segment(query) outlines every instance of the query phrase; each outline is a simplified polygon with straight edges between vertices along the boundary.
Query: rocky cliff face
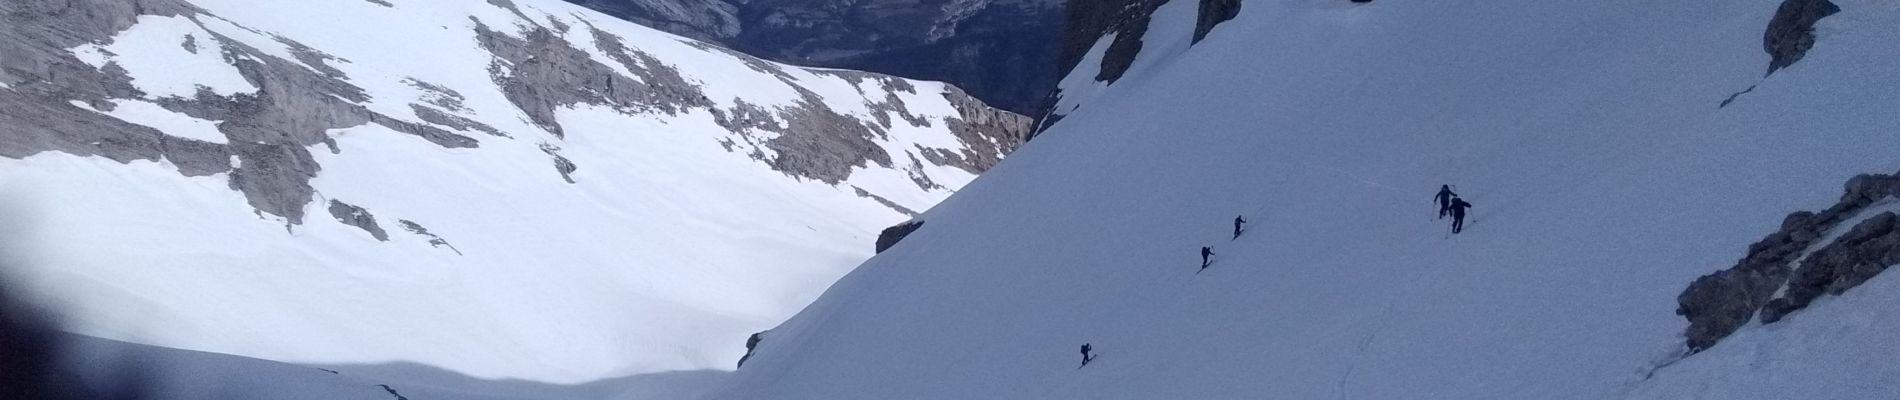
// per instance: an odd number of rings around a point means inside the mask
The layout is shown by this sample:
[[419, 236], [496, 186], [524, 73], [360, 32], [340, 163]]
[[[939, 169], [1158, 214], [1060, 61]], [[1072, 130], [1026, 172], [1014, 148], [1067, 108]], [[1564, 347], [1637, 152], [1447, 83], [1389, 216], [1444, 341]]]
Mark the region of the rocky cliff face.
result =
[[1839, 203], [1819, 212], [1795, 212], [1785, 218], [1780, 230], [1750, 246], [1745, 256], [1734, 266], [1699, 278], [1680, 294], [1678, 313], [1691, 322], [1684, 335], [1692, 352], [1706, 349], [1757, 317], [1763, 323], [1776, 323], [1825, 294], [1839, 295], [1900, 262], [1900, 231], [1895, 231], [1896, 211], [1900, 209], [1900, 175], [1862, 175], [1849, 180]]
[[[1005, 158], [1026, 135], [1028, 118], [989, 106], [956, 86], [859, 71], [789, 66], [620, 21], [558, 0], [266, 2], [243, 0], [19, 0], [0, 4], [0, 191], [64, 230], [48, 234], [48, 264], [76, 282], [123, 289], [123, 296], [84, 296], [83, 310], [161, 310], [147, 320], [128, 322], [125, 312], [73, 313], [104, 336], [130, 324], [152, 333], [148, 343], [277, 358], [407, 359], [491, 375], [585, 380], [602, 374], [729, 367], [739, 356], [733, 342], [784, 318], [870, 252], [878, 229], [926, 210]], [[493, 327], [496, 311], [447, 305], [485, 302], [574, 313], [508, 313], [512, 326], [601, 325], [597, 337], [574, 338]], [[393, 315], [373, 326], [335, 332], [338, 316]], [[491, 362], [491, 350], [535, 355], [549, 364]], [[639, 350], [615, 346], [629, 341], [655, 344]], [[417, 284], [451, 275], [453, 285]], [[227, 312], [230, 303], [243, 303], [250, 313]], [[689, 328], [655, 330], [655, 320]], [[521, 344], [498, 350], [472, 342]], [[134, 264], [150, 276], [114, 269]]]
[[[1112, 83], [1120, 78], [1132, 64], [1142, 47], [1141, 37], [1146, 33], [1149, 20], [1154, 11], [1168, 0], [1112, 0], [1114, 1], [1072, 2], [1065, 9], [1064, 29], [1060, 37], [1057, 65], [1061, 76], [1071, 75], [1091, 47], [1099, 40], [1112, 33], [1115, 39], [1105, 51], [1093, 80]], [[1045, 95], [1032, 114], [1037, 118], [1030, 138], [1063, 118], [1062, 111], [1055, 108], [1063, 95], [1059, 88]]]
[[1196, 44], [1202, 40], [1212, 31], [1213, 27], [1237, 16], [1240, 8], [1241, 0], [1201, 0], [1197, 18], [1197, 23], [1193, 39]]
[[1055, 36], [1062, 27], [1057, 0], [603, 0], [569, 0], [579, 4], [665, 31], [716, 42], [740, 51], [781, 62], [868, 71], [954, 83], [996, 107], [1027, 114], [1058, 79], [1054, 63]]
[[1064, 72], [1073, 69], [1096, 40], [1112, 33], [1116, 38], [1103, 58], [1100, 71], [1094, 79], [1101, 81], [1114, 82], [1132, 63], [1142, 46], [1141, 38], [1146, 32], [1149, 19], [1154, 11], [1167, 0], [1123, 0], [1121, 1], [1081, 2], [1071, 4], [1066, 10], [1065, 30], [1062, 35], [1060, 58], [1057, 63]]
[[[512, 135], [466, 115], [462, 94], [415, 77], [406, 83], [429, 94], [411, 106], [413, 118], [369, 110], [370, 95], [331, 64], [349, 62], [281, 36], [275, 39], [295, 55], [289, 60], [219, 32], [175, 44], [191, 52], [219, 56], [257, 91], [249, 93], [221, 93], [204, 87], [190, 96], [143, 92], [108, 50], [99, 46], [144, 17], [177, 17], [201, 26], [221, 19], [183, 0], [22, 0], [0, 4], [6, 24], [0, 27], [0, 50], [11, 56], [0, 58], [0, 97], [0, 157], [19, 158], [50, 151], [109, 158], [119, 162], [168, 160], [187, 177], [229, 173], [231, 188], [244, 193], [258, 211], [285, 218], [292, 225], [302, 223], [314, 193], [308, 182], [322, 169], [309, 152], [313, 145], [339, 151], [325, 131], [374, 123], [449, 148], [480, 147], [483, 137], [507, 138]], [[961, 149], [920, 149], [904, 163], [873, 142], [886, 138], [895, 123], [928, 128], [930, 122], [911, 114], [897, 94], [870, 100], [872, 108], [904, 116], [867, 121], [841, 114], [774, 64], [707, 45], [703, 50], [727, 53], [797, 89], [803, 100], [790, 107], [765, 108], [741, 102], [739, 107], [721, 108], [665, 61], [624, 44], [621, 37], [589, 25], [567, 25], [557, 22], [529, 27], [517, 36], [476, 23], [481, 45], [496, 56], [490, 75], [508, 97], [534, 124], [558, 136], [564, 132], [555, 112], [578, 106], [603, 106], [629, 114], [707, 112], [747, 143], [754, 158], [791, 176], [839, 184], [855, 169], [874, 165], [898, 169], [923, 162], [980, 173], [1008, 153], [1026, 135], [1027, 118], [992, 108], [956, 89], [943, 93], [959, 114], [945, 120], [957, 138], [971, 145]], [[126, 99], [151, 102], [164, 110], [215, 122], [223, 140], [180, 137], [110, 115]], [[889, 90], [917, 93], [908, 81], [888, 76], [847, 71], [814, 71]], [[560, 145], [544, 142], [549, 167], [569, 180], [579, 166], [560, 155]], [[593, 50], [565, 39], [571, 31], [593, 38]], [[490, 1], [520, 15], [521, 11], [509, 0]], [[615, 66], [593, 58], [594, 51], [611, 55]], [[926, 178], [917, 180], [920, 188], [938, 187]], [[103, 60], [82, 60], [89, 54], [98, 54]]]
[[1814, 44], [1814, 25], [1821, 19], [1839, 12], [1841, 8], [1827, 0], [1785, 0], [1778, 8], [1764, 35], [1764, 49], [1772, 56], [1768, 73], [1787, 67], [1800, 60]]

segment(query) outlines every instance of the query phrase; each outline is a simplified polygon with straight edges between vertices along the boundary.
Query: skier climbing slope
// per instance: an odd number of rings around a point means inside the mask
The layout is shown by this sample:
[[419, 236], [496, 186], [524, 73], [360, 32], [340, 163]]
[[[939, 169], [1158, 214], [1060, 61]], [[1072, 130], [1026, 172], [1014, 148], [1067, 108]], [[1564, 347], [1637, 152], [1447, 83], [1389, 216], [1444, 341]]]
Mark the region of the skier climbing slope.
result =
[[[1696, 277], [1733, 263], [1793, 210], [1824, 208], [1838, 200], [1841, 182], [1859, 173], [1900, 171], [1892, 127], [1899, 125], [1900, 11], [1868, 0], [1835, 0], [1844, 11], [1820, 22], [1825, 33], [1803, 60], [1764, 79], [1763, 31], [1780, 1], [1724, 3], [1580, 2], [1250, 2], [1191, 48], [1199, 3], [1171, 1], [1158, 7], [1127, 70], [1113, 83], [1095, 81], [1115, 39], [1098, 40], [1063, 87], [1065, 117], [1004, 163], [930, 211], [931, 235], [872, 258], [775, 331], [777, 350], [751, 361], [715, 399], [838, 398], [981, 399], [1330, 399], [1617, 400], [1642, 385], [1643, 369], [1683, 346], [1675, 296]], [[1712, 360], [1738, 381], [1770, 371], [1829, 383], [1847, 376], [1866, 385], [1806, 385], [1824, 398], [1892, 398], [1883, 372], [1900, 351], [1890, 347], [1835, 348], [1755, 341], [1755, 347], [1791, 363], [1759, 366]], [[1439, 236], [1446, 226], [1417, 222], [1417, 192], [1395, 192], [1348, 178], [1347, 174], [1400, 187], [1424, 187], [1455, 175], [1467, 197], [1486, 204], [1481, 231], [1450, 247]], [[1219, 240], [1218, 222], [1261, 207], [1273, 210], [1273, 228], [1248, 231], [1249, 241], [1223, 246], [1222, 273], [1185, 276], [1176, 268], [1182, 251]], [[1116, 361], [1075, 372], [1075, 337], [1113, 344]], [[1891, 332], [1842, 329], [1840, 343], [1873, 343]], [[1725, 108], [1717, 103], [1753, 83], [1760, 86]], [[1854, 309], [1846, 314], [1892, 315], [1880, 309]], [[888, 363], [898, 353], [914, 355], [917, 362]]]
[[1446, 207], [1450, 212], [1453, 218], [1451, 229], [1451, 233], [1457, 234], [1462, 232], [1468, 210], [1473, 205], [1459, 197], [1453, 196]]
[[1442, 219], [1449, 213], [1451, 206], [1451, 200], [1457, 196], [1448, 185], [1441, 185], [1441, 190], [1434, 195], [1434, 201], [1438, 206], [1438, 218]]

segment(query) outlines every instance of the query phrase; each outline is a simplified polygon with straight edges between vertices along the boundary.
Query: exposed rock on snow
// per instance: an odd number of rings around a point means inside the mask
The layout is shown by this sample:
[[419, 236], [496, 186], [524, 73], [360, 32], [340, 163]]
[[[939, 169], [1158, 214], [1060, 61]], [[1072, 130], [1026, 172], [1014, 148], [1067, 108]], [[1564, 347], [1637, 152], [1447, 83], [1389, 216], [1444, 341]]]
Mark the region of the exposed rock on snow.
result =
[[[296, 61], [280, 59], [252, 46], [219, 35], [227, 61], [260, 91], [224, 96], [202, 91], [193, 98], [166, 97], [153, 100], [168, 110], [203, 119], [226, 122], [219, 127], [235, 144], [223, 145], [187, 141], [69, 105], [70, 100], [103, 106], [108, 99], [145, 96], [115, 63], [92, 69], [65, 49], [92, 43], [109, 43], [114, 35], [144, 17], [217, 18], [178, 0], [143, 0], [136, 2], [106, 2], [81, 8], [57, 8], [34, 2], [0, 4], [0, 13], [28, 17], [0, 28], [3, 49], [18, 56], [0, 60], [0, 77], [21, 83], [13, 91], [0, 93], [0, 106], [17, 112], [0, 113], [0, 156], [19, 158], [45, 151], [104, 156], [119, 161], [168, 159], [191, 177], [232, 171], [232, 186], [246, 194], [257, 209], [299, 224], [311, 195], [307, 181], [320, 171], [305, 148], [330, 142], [324, 131], [372, 123], [423, 138], [446, 148], [478, 147], [480, 141], [449, 130], [503, 137], [510, 135], [490, 125], [458, 114], [464, 95], [414, 78], [406, 82], [429, 93], [431, 107], [412, 105], [417, 123], [364, 108], [368, 95], [331, 64], [349, 61], [278, 36]], [[556, 110], [579, 105], [607, 106], [628, 113], [656, 112], [675, 115], [693, 107], [770, 123], [729, 121], [727, 127], [744, 136], [748, 128], [776, 133], [775, 137], [759, 140], [777, 156], [754, 155], [786, 174], [836, 184], [846, 180], [854, 167], [892, 167], [892, 156], [871, 141], [884, 135], [884, 128], [832, 110], [814, 91], [800, 87], [800, 105], [774, 111], [743, 104], [724, 111], [672, 66], [644, 52], [625, 47], [623, 38], [591, 26], [532, 26], [516, 37], [477, 23], [480, 43], [497, 57], [490, 71], [509, 99], [541, 127], [560, 136], [564, 130], [555, 117]], [[957, 89], [945, 94], [963, 117], [951, 125], [957, 137], [972, 146], [959, 154], [919, 148], [927, 161], [976, 173], [988, 168], [1017, 144], [1030, 124], [1026, 118], [984, 106]], [[622, 75], [565, 39], [562, 30], [587, 29], [597, 48], [635, 76]], [[841, 71], [834, 74], [879, 81], [885, 88], [914, 92], [905, 81], [885, 76]], [[778, 74], [787, 84], [799, 85], [776, 65], [734, 53], [758, 70]], [[870, 107], [908, 114], [894, 94]], [[570, 182], [574, 164], [556, 155], [557, 168]], [[245, 167], [230, 171], [226, 159], [237, 154]], [[498, 4], [520, 14], [512, 2]]]
[[1768, 73], [1787, 67], [1799, 61], [1815, 43], [1814, 28], [1817, 21], [1840, 11], [1839, 7], [1828, 0], [1785, 0], [1778, 8], [1764, 35], [1764, 48], [1771, 57]]
[[1684, 335], [1691, 350], [1698, 351], [1708, 348], [1746, 324], [1759, 312], [1762, 323], [1775, 323], [1790, 313], [1805, 307], [1822, 293], [1839, 294], [1863, 282], [1900, 260], [1900, 232], [1894, 231], [1894, 212], [1867, 209], [1892, 196], [1900, 196], [1900, 179], [1893, 175], [1860, 175], [1847, 182], [1844, 195], [1837, 204], [1818, 213], [1803, 211], [1789, 214], [1779, 231], [1750, 246], [1748, 253], [1736, 266], [1698, 278], [1678, 298], [1680, 306], [1676, 312], [1691, 322]]
[[1857, 225], [1846, 235], [1837, 240], [1834, 244], [1817, 251], [1806, 261], [1789, 284], [1784, 296], [1771, 300], [1760, 313], [1763, 323], [1777, 322], [1785, 315], [1804, 308], [1823, 293], [1837, 295], [1868, 280], [1888, 267], [1900, 262], [1900, 235], [1894, 231], [1895, 213], [1884, 212]]
[[1241, 4], [1241, 0], [1201, 0], [1197, 23], [1192, 42], [1197, 43], [1204, 39], [1209, 32], [1217, 25], [1233, 18], [1238, 15]]
[[363, 208], [333, 199], [329, 201], [328, 212], [340, 222], [366, 231], [379, 241], [389, 241], [387, 233], [380, 227], [371, 213]]
[[752, 357], [758, 346], [762, 341], [764, 335], [770, 331], [764, 331], [755, 333], [748, 337], [745, 346], [746, 351], [745, 355], [741, 357], [737, 363], [736, 368], [742, 368], [745, 362]]
[[[617, 373], [729, 367], [738, 356], [736, 341], [781, 319], [870, 252], [865, 243], [878, 229], [934, 205], [1012, 151], [1029, 124], [1025, 118], [986, 106], [951, 85], [875, 74], [782, 65], [627, 23], [555, 0], [388, 1], [267, 4], [238, 0], [25, 0], [0, 4], [0, 181], [64, 228], [48, 236], [113, 226], [113, 235], [63, 235], [45, 250], [57, 259], [76, 286], [103, 285], [124, 289], [122, 295], [81, 297], [90, 307], [74, 316], [108, 337], [140, 307], [163, 311], [159, 321], [140, 321], [141, 342], [281, 359], [411, 360], [482, 375], [580, 381]], [[158, 249], [205, 255], [140, 265], [174, 280], [148, 279], [114, 269]], [[279, 294], [347, 285], [354, 302], [326, 303], [327, 313], [286, 312], [335, 291], [308, 296]], [[331, 316], [362, 316], [368, 303], [395, 322], [358, 330], [325, 330]], [[485, 325], [594, 327], [599, 336], [577, 339], [513, 329], [467, 330]], [[443, 312], [435, 302], [565, 310], [533, 313]], [[251, 279], [230, 283], [225, 268], [255, 267], [253, 254], [275, 260]], [[182, 282], [218, 282], [245, 290], [181, 292]], [[531, 354], [544, 363], [501, 362], [504, 353]], [[150, 242], [153, 246], [103, 246], [94, 240]], [[361, 231], [387, 243], [359, 248]], [[202, 305], [244, 303], [246, 314]], [[188, 223], [203, 229], [159, 230]]]
[[[1142, 39], [1147, 32], [1152, 14], [1167, 0], [1120, 0], [1097, 2], [1080, 1], [1071, 3], [1066, 7], [1065, 22], [1057, 64], [1066, 79], [1091, 79], [1098, 82], [1115, 83], [1132, 66], [1143, 45]], [[1037, 112], [1033, 130], [1025, 140], [1030, 140], [1062, 119], [1069, 110], [1058, 109], [1058, 104], [1066, 94], [1061, 86], [1044, 98]], [[1102, 53], [1096, 65], [1085, 66], [1079, 65], [1089, 59], [1089, 53], [1098, 41], [1109, 35], [1115, 38]], [[1092, 77], [1077, 76], [1077, 71], [1095, 71]]]
[[458, 249], [439, 236], [431, 232], [425, 227], [415, 222], [407, 220], [399, 220], [400, 225], [406, 230], [414, 234], [429, 238], [428, 243], [434, 247], [447, 247], [459, 255], [463, 254]]
[[959, 154], [950, 154], [940, 151], [924, 151], [924, 157], [935, 164], [955, 166], [974, 173], [988, 170], [1027, 140], [1033, 120], [1028, 117], [990, 107], [954, 87], [944, 95], [956, 109], [961, 118], [946, 118], [947, 124], [952, 133], [969, 146]]
[[876, 243], [876, 251], [880, 253], [890, 248], [924, 225], [925, 221], [921, 220], [912, 220], [907, 222], [886, 228], [880, 233]]
[[1156, 9], [1166, 2], [1165, 0], [1127, 0], [1112, 2], [1072, 2], [1068, 11], [1059, 65], [1066, 71], [1072, 68], [1098, 39], [1111, 33], [1115, 34], [1116, 39], [1110, 46], [1101, 62], [1101, 67], [1095, 79], [1099, 81], [1114, 82], [1131, 66], [1142, 47], [1142, 39], [1147, 31], [1150, 18]]
[[555, 114], [557, 109], [584, 104], [608, 106], [628, 113], [654, 111], [674, 115], [688, 107], [709, 107], [713, 103], [698, 93], [697, 86], [687, 82], [670, 66], [644, 53], [625, 49], [615, 35], [590, 28], [600, 50], [608, 54], [639, 78], [622, 76], [612, 68], [595, 60], [590, 53], [574, 47], [551, 28], [537, 26], [527, 30], [521, 39], [495, 30], [485, 24], [478, 24], [477, 29], [482, 46], [498, 57], [489, 72], [510, 100], [521, 108], [536, 124], [559, 136], [565, 133]]

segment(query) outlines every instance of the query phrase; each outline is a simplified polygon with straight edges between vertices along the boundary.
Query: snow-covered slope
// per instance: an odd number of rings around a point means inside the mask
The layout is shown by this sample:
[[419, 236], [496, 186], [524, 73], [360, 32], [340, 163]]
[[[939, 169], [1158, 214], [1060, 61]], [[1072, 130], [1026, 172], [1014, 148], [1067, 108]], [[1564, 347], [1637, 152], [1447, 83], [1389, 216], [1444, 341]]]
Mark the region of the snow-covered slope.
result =
[[[1103, 39], [1064, 85], [1063, 118], [1011, 158], [924, 216], [926, 225], [842, 279], [802, 313], [767, 334], [753, 357], [714, 399], [1355, 399], [1894, 398], [1900, 395], [1892, 302], [1900, 275], [1884, 274], [1771, 325], [1752, 324], [1725, 341], [1686, 358], [1678, 297], [1696, 277], [1729, 266], [1792, 211], [1828, 208], [1851, 176], [1900, 170], [1900, 7], [1886, 1], [1836, 0], [1840, 13], [1820, 19], [1806, 57], [1769, 75], [1763, 36], [1781, 1], [1695, 2], [1591, 1], [1469, 2], [1251, 0], [1192, 47], [1198, 4], [1173, 0], [1156, 9], [1127, 72], [1112, 84], [1093, 80], [1110, 38]], [[1450, 236], [1430, 201], [1440, 184], [1453, 184], [1475, 207], [1467, 232]], [[1230, 241], [1229, 222], [1238, 214], [1252, 221], [1246, 234]], [[1199, 247], [1213, 246], [1213, 265], [1197, 275]], [[1091, 343], [1100, 358], [1078, 370], [1083, 343]]]
[[0, 201], [16, 213], [3, 220], [10, 233], [31, 237], [19, 277], [66, 314], [76, 332], [140, 343], [303, 363], [350, 364], [411, 362], [480, 377], [572, 382], [663, 371], [731, 368], [749, 335], [779, 322], [871, 253], [877, 231], [928, 208], [1001, 158], [1023, 136], [1024, 118], [991, 109], [946, 85], [857, 72], [782, 66], [616, 20], [555, 0], [343, 0], [291, 2], [236, 0], [0, 1]]

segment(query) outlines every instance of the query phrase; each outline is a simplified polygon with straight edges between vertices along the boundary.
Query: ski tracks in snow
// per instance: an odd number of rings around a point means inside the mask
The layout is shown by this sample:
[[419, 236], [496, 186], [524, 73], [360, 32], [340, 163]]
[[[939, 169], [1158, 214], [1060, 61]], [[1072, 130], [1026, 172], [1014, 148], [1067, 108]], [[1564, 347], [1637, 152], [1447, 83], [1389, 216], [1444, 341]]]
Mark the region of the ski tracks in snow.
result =
[[1403, 196], [1407, 196], [1407, 191], [1380, 182], [1365, 178], [1361, 176], [1345, 170], [1333, 167], [1308, 163], [1302, 163], [1302, 166], [1313, 169], [1333, 172], [1365, 185], [1390, 191], [1396, 195]]
[[1348, 392], [1349, 383], [1353, 377], [1362, 358], [1373, 342], [1390, 326], [1389, 322], [1397, 304], [1396, 297], [1388, 302], [1385, 308], [1379, 316], [1377, 325], [1359, 340], [1347, 362], [1347, 366], [1334, 386], [1334, 398], [1341, 400], [1349, 399]]

